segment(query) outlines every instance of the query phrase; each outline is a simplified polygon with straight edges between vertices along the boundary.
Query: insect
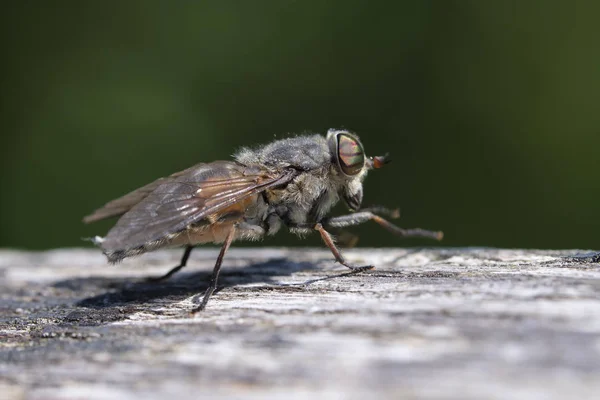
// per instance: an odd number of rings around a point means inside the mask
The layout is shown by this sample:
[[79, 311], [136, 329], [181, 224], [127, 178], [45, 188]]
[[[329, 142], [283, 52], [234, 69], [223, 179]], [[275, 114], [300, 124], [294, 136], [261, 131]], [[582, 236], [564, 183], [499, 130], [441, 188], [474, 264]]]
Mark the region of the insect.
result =
[[[151, 280], [164, 280], [185, 267], [194, 245], [219, 242], [222, 246], [215, 264], [209, 286], [193, 313], [203, 310], [216, 288], [223, 257], [234, 240], [256, 240], [274, 234], [284, 226], [299, 236], [317, 231], [338, 262], [356, 273], [370, 269], [374, 266], [356, 266], [345, 260], [328, 229], [349, 227], [372, 220], [394, 234], [406, 237], [422, 237], [440, 240], [443, 233], [417, 229], [401, 229], [381, 216], [397, 217], [397, 212], [383, 207], [375, 207], [361, 210], [363, 191], [362, 183], [369, 170], [382, 167], [388, 161], [386, 156], [368, 158], [357, 135], [346, 130], [330, 130], [325, 135], [305, 135], [278, 140], [255, 148], [243, 148], [234, 155], [234, 161], [219, 161], [199, 164], [155, 181], [108, 203], [83, 219], [87, 223], [117, 216], [121, 217], [104, 238], [96, 236], [93, 240], [113, 264], [129, 257], [169, 246], [184, 246], [185, 250], [180, 263], [164, 275]], [[327, 217], [328, 212], [341, 198], [353, 212], [344, 216]]]

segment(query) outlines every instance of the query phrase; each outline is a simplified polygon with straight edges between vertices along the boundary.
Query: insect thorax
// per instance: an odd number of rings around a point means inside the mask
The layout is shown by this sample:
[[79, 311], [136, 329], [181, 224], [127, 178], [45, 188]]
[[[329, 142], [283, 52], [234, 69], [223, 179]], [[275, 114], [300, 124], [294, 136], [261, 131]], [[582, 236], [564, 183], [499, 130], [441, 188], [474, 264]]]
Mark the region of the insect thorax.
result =
[[265, 219], [268, 234], [273, 234], [283, 225], [288, 226], [293, 233], [304, 234], [313, 231], [305, 226], [321, 220], [340, 199], [339, 193], [342, 187], [342, 181], [336, 176], [331, 175], [332, 165], [301, 174], [285, 187], [266, 191], [264, 195], [265, 200], [268, 205], [268, 211]]
[[288, 226], [293, 233], [304, 234], [312, 231], [311, 224], [315, 224], [324, 218], [331, 209], [340, 199], [341, 194], [361, 190], [365, 171], [351, 177], [342, 173], [337, 164], [326, 139], [319, 135], [295, 137], [276, 141], [254, 149], [244, 148], [235, 155], [236, 160], [246, 166], [266, 167], [275, 172], [291, 168], [298, 170], [298, 175], [289, 183], [283, 187], [269, 189], [262, 193], [259, 203], [263, 202], [264, 206], [258, 204], [259, 216], [244, 219], [250, 228], [260, 225], [266, 234], [274, 234], [284, 225]]

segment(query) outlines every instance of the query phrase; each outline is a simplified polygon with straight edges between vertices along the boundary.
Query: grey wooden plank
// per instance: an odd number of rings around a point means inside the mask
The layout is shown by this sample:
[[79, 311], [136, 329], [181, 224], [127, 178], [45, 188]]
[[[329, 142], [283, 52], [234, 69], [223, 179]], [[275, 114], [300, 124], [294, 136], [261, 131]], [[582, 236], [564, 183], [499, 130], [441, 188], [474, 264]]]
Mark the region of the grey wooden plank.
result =
[[163, 273], [178, 262], [180, 251], [159, 251], [111, 267], [95, 249], [64, 249], [42, 252], [0, 251], [0, 393], [2, 398], [53, 399], [204, 398], [365, 398], [516, 398], [531, 399], [594, 398], [600, 391], [600, 266], [597, 254], [585, 251], [548, 251], [477, 248], [435, 249], [357, 249], [345, 252], [352, 261], [376, 264], [376, 270], [348, 277], [327, 251], [321, 249], [234, 248], [225, 260], [220, 289], [204, 312], [190, 318], [191, 297], [205, 288], [218, 249], [195, 249], [187, 268], [165, 283], [147, 284], [142, 278]]

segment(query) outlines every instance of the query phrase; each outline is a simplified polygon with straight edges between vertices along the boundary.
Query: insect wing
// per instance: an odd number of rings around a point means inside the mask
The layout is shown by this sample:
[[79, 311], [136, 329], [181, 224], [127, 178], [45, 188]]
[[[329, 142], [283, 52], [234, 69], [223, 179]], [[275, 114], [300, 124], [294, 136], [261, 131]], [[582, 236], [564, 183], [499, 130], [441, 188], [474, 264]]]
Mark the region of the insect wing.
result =
[[295, 175], [295, 171], [292, 170], [277, 174], [272, 174], [243, 166], [233, 162], [220, 161], [208, 164], [202, 164], [188, 170], [183, 174], [160, 184], [150, 193], [123, 215], [102, 241], [101, 246], [106, 253], [131, 249], [158, 243], [164, 240], [168, 235], [181, 232], [191, 225], [199, 223], [208, 216], [215, 213], [267, 188], [288, 183]]
[[119, 198], [116, 199], [109, 202], [102, 207], [96, 210], [91, 214], [83, 218], [83, 223], [89, 223], [124, 214], [155, 190], [159, 186], [164, 183], [186, 174], [191, 171], [199, 168], [204, 165], [203, 163], [173, 174], [168, 177], [160, 178]]

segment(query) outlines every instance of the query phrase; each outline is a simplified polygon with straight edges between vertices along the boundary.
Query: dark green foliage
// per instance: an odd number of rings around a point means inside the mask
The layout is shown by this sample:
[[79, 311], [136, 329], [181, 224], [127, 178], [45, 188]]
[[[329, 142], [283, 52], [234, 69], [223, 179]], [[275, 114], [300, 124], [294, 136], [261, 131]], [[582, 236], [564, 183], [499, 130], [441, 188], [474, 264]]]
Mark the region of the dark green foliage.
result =
[[[0, 39], [2, 43], [0, 132], [0, 245], [35, 249], [83, 245], [79, 238], [105, 233], [110, 224], [81, 225], [80, 218], [109, 200], [146, 183], [204, 160], [227, 159], [239, 146], [263, 143], [291, 132], [317, 131], [344, 127], [358, 132], [369, 156], [390, 152], [393, 162], [366, 179], [364, 205], [381, 204], [402, 209], [401, 225], [445, 231], [444, 245], [476, 245], [553, 248], [599, 248], [600, 184], [597, 155], [600, 144], [600, 54], [598, 50], [600, 3], [552, 1], [451, 1], [375, 2], [346, 0], [322, 2], [273, 1], [257, 2], [228, 1], [14, 2], [5, 5], [0, 16]], [[355, 229], [364, 246], [427, 245], [431, 242], [401, 241], [374, 225]], [[318, 236], [304, 242], [285, 235], [268, 244], [319, 245]]]

